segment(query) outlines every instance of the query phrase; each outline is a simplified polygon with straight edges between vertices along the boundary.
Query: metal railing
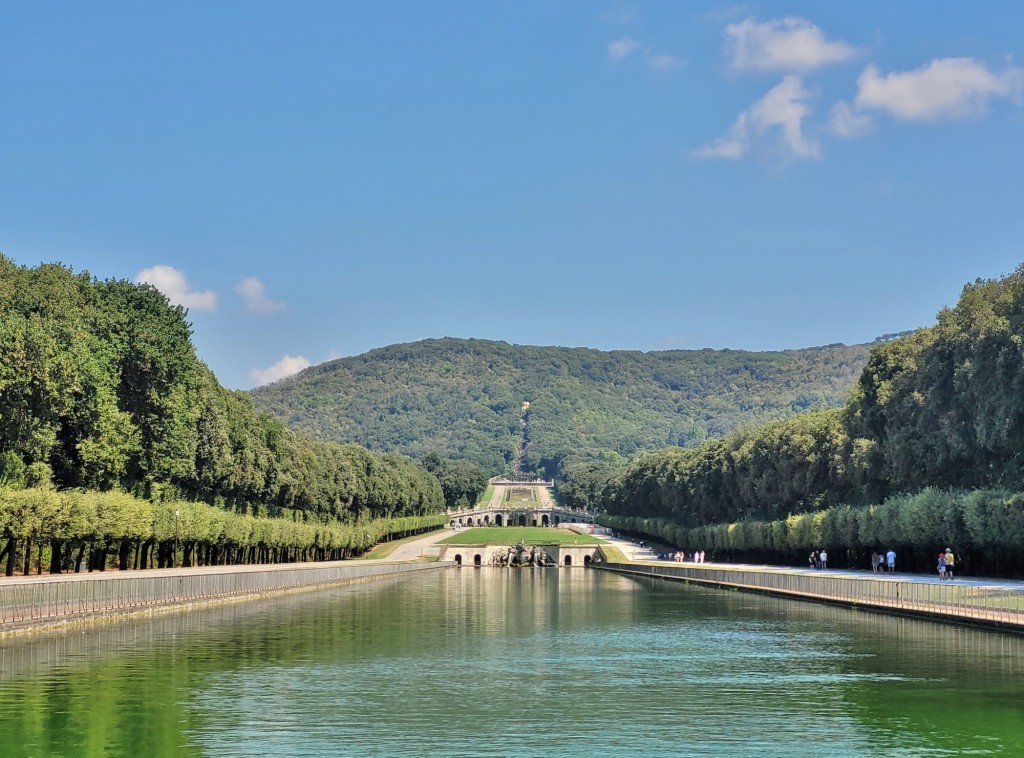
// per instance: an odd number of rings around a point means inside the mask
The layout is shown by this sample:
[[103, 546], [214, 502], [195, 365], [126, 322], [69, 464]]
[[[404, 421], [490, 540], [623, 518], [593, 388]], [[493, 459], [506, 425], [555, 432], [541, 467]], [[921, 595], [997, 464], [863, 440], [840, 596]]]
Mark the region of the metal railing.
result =
[[594, 567], [619, 573], [639, 575], [771, 593], [778, 595], [856, 606], [890, 609], [906, 613], [1020, 628], [1024, 631], [1024, 590], [1002, 585], [959, 584], [955, 582], [924, 582], [903, 580], [893, 577], [858, 577], [816, 573], [788, 572], [784, 569], [733, 568], [716, 566], [656, 565], [617, 563], [603, 563]]
[[161, 573], [141, 573], [128, 576], [94, 574], [27, 582], [0, 583], [0, 631], [20, 626], [168, 606], [371, 579], [447, 567], [447, 563], [421, 564], [334, 564], [317, 567], [246, 567], [232, 570]]

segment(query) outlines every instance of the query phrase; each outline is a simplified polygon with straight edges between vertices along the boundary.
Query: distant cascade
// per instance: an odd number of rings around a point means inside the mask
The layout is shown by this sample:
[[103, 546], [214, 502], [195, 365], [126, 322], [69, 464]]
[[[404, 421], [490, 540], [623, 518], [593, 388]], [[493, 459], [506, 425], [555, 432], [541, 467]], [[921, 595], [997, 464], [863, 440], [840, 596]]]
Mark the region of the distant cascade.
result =
[[514, 482], [521, 482], [532, 481], [536, 478], [535, 474], [524, 469], [525, 458], [530, 444], [529, 430], [530, 402], [525, 400], [522, 404], [522, 415], [520, 421], [520, 437], [517, 445], [513, 471], [510, 478]]

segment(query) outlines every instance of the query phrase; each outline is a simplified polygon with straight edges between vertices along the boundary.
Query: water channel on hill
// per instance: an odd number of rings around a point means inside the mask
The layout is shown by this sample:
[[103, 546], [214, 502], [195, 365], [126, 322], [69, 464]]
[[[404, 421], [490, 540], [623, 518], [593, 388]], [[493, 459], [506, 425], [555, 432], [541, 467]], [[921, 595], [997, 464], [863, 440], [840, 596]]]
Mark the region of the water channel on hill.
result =
[[0, 755], [13, 756], [715, 756], [1016, 755], [1024, 743], [1024, 637], [581, 569], [471, 569], [465, 568], [147, 619], [135, 619], [0, 642]]

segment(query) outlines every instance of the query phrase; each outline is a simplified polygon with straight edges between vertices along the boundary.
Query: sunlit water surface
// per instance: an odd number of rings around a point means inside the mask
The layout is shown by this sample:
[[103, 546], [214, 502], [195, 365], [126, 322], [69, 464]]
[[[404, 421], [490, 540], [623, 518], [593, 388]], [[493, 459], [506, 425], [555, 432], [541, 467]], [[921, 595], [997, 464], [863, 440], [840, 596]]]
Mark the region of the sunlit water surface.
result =
[[1003, 634], [580, 569], [460, 569], [155, 618], [124, 621], [31, 638], [0, 640], [0, 756], [788, 756], [915, 756], [1024, 754], [1024, 639]]

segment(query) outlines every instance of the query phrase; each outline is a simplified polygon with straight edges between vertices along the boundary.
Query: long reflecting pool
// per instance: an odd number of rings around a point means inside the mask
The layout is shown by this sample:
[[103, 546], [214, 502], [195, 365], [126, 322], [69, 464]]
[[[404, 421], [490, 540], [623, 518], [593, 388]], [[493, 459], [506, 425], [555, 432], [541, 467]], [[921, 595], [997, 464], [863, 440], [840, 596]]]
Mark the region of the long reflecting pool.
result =
[[729, 756], [866, 756], [1017, 755], [1024, 751], [1024, 639], [1009, 635], [752, 595], [575, 569], [461, 569], [154, 618], [125, 621], [0, 642], [0, 756]]

